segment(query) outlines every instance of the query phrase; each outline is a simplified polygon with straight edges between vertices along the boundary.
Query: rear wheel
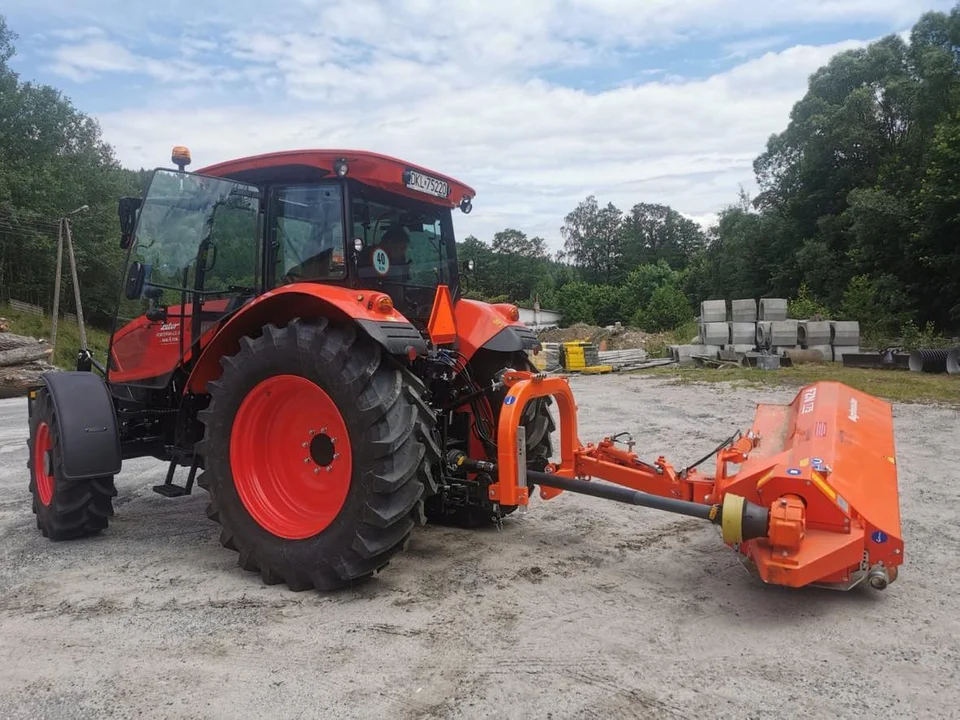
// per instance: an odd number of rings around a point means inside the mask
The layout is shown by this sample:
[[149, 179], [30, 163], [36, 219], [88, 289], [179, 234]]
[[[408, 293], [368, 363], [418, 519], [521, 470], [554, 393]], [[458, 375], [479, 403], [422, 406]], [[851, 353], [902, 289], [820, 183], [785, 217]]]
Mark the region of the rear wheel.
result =
[[312, 321], [296, 320], [283, 328], [267, 324], [258, 338], [242, 338], [237, 354], [222, 359], [223, 377], [210, 384], [210, 404], [199, 416], [205, 427], [204, 440], [197, 446], [206, 468], [198, 483], [210, 492], [209, 516], [222, 525], [221, 544], [239, 552], [239, 564], [245, 569], [259, 572], [266, 583], [285, 582], [292, 590], [339, 588], [372, 575], [403, 547], [415, 523], [423, 520], [422, 497], [434, 488], [432, 470], [439, 457], [432, 412], [422, 399], [420, 382], [390, 364], [381, 347], [351, 326], [333, 325], [323, 318]]
[[33, 500], [33, 511], [36, 515], [38, 527], [44, 536], [56, 541], [78, 538], [93, 534], [106, 528], [113, 513], [112, 498], [117, 494], [112, 476], [78, 480], [68, 480], [63, 475], [63, 461], [58, 422], [47, 388], [41, 388], [37, 393], [30, 421], [29, 456], [27, 465], [30, 472], [30, 490]]

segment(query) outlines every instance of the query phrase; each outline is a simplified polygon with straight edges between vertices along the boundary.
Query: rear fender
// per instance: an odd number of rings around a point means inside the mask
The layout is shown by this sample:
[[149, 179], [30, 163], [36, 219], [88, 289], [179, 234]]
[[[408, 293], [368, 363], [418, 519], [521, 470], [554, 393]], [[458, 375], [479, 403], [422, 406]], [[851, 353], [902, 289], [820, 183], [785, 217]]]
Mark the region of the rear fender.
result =
[[238, 351], [240, 338], [255, 332], [268, 323], [283, 324], [300, 317], [326, 317], [342, 321], [351, 320], [390, 354], [407, 354], [411, 347], [420, 356], [427, 352], [427, 344], [416, 328], [398, 311], [378, 312], [373, 301], [383, 294], [368, 290], [357, 290], [335, 286], [310, 283], [297, 283], [277, 288], [260, 296], [245, 306], [226, 322], [204, 349], [191, 373], [185, 392], [204, 393], [208, 382], [217, 379], [222, 371], [219, 359]]
[[540, 350], [541, 344], [534, 332], [521, 322], [510, 317], [513, 306], [505, 304], [492, 304], [460, 298], [455, 307], [455, 314], [458, 331], [459, 351], [469, 360], [480, 348], [507, 353], [529, 350]]
[[[56, 416], [64, 478], [71, 480], [80, 480], [119, 474], [122, 467], [121, 450], [114, 404], [108, 388], [100, 377], [90, 372], [74, 371], [42, 373], [41, 378], [50, 396]], [[28, 401], [28, 412], [32, 417], [35, 392], [31, 390]]]

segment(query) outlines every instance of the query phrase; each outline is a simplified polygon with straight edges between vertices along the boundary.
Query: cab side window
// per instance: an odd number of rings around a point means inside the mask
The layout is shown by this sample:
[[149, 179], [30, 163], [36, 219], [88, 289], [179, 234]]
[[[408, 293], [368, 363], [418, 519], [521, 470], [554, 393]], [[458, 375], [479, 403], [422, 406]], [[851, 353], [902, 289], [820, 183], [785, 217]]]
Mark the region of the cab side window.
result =
[[343, 279], [346, 275], [345, 252], [345, 238], [342, 215], [342, 196], [340, 187], [335, 185], [279, 187], [273, 194], [271, 219], [276, 261], [275, 275], [278, 284], [323, 279]]

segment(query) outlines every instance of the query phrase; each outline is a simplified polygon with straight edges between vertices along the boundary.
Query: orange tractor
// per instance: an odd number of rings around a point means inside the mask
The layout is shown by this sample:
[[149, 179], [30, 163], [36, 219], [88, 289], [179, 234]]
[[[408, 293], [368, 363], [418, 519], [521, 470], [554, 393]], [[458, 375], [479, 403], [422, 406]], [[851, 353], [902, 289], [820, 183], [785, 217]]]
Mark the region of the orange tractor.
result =
[[[232, 160], [188, 174], [189, 152], [175, 147], [172, 169], [156, 169], [144, 197], [120, 199], [121, 244], [128, 256], [106, 364], [81, 348], [76, 372], [48, 373], [29, 396], [30, 487], [39, 530], [55, 541], [104, 530], [113, 514], [114, 480], [125, 458], [149, 456], [170, 463], [165, 482], [153, 489], [168, 498], [191, 494], [195, 482], [209, 493], [208, 516], [221, 525], [221, 545], [238, 552], [240, 566], [296, 590], [338, 588], [370, 577], [403, 548], [414, 526], [427, 521], [477, 526], [526, 509], [535, 488], [545, 501], [566, 490], [697, 517], [719, 526], [724, 541], [767, 582], [796, 587], [815, 584], [848, 590], [864, 581], [880, 590], [895, 579], [903, 559], [891, 412], [887, 404], [835, 382], [804, 387], [790, 406], [760, 406], [752, 428], [725, 441], [699, 462], [679, 470], [662, 458], [644, 462], [621, 435], [583, 446], [578, 438], [575, 402], [566, 378], [536, 374], [528, 356], [541, 345], [511, 304], [486, 304], [463, 297], [452, 219], [453, 209], [470, 212], [475, 191], [464, 184], [410, 163], [369, 152], [319, 150], [284, 152]], [[695, 468], [716, 455], [716, 473], [705, 478]], [[559, 458], [552, 447], [554, 405], [559, 419]], [[178, 467], [188, 469], [184, 485], [174, 483]]]

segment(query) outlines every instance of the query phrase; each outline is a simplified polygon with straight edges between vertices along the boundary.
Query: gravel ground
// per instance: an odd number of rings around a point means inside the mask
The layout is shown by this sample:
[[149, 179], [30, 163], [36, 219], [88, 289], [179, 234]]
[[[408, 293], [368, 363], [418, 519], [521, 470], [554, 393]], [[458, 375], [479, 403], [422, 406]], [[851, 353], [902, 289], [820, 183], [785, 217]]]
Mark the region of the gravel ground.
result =
[[[216, 526], [204, 517], [205, 492], [170, 501], [149, 490], [163, 479], [164, 467], [153, 461], [128, 461], [118, 482], [117, 516], [108, 531], [95, 538], [54, 545], [36, 531], [27, 493], [25, 400], [0, 401], [0, 691], [0, 717], [445, 717], [834, 717], [839, 716], [956, 717], [960, 703], [960, 605], [956, 589], [960, 544], [957, 409], [898, 404], [895, 411], [906, 556], [899, 580], [882, 594], [865, 587], [849, 593], [769, 587], [747, 575], [713, 529], [698, 521], [568, 494], [547, 503], [535, 499], [526, 518], [509, 518], [501, 531], [466, 532], [429, 526], [415, 533], [408, 551], [362, 588], [325, 596], [269, 587], [236, 566], [236, 555], [218, 546]], [[646, 376], [575, 378], [583, 441], [617, 430], [632, 430], [645, 457], [666, 453], [678, 463], [695, 458], [734, 428], [749, 426], [755, 401], [787, 402], [792, 392], [675, 385]]]

